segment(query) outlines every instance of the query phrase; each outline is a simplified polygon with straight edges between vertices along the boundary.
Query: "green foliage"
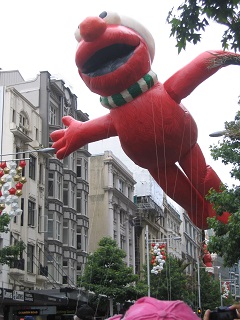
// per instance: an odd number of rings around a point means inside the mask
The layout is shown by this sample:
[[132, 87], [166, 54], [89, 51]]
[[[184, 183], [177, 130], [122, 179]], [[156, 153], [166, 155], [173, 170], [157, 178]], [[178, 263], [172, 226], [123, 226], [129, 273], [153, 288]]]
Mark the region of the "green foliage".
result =
[[220, 285], [219, 280], [215, 280], [213, 276], [207, 272], [206, 273], [205, 269], [200, 268], [200, 276], [201, 294], [201, 298], [202, 310], [204, 311], [208, 309], [212, 310], [221, 305], [220, 290]]
[[215, 218], [208, 218], [209, 227], [214, 230], [214, 236], [210, 237], [210, 240], [208, 244], [208, 250], [211, 252], [215, 252], [223, 258], [224, 264], [225, 266], [230, 267], [232, 266], [240, 260], [240, 235], [239, 231], [240, 223], [240, 212], [235, 213], [231, 214], [227, 225], [220, 222]]
[[171, 32], [170, 36], [176, 36], [178, 52], [179, 54], [183, 48], [185, 50], [187, 42], [195, 44], [201, 40], [201, 36], [205, 29], [210, 23], [212, 21], [225, 26], [226, 27], [221, 40], [223, 49], [231, 49], [235, 51], [240, 50], [240, 36], [239, 32], [240, 28], [240, 18], [239, 5], [240, 1], [232, 0], [228, 0], [224, 1], [220, 0], [185, 0], [177, 9], [173, 8], [168, 14], [167, 21], [171, 26]]
[[[210, 239], [208, 246], [208, 250], [211, 252], [216, 252], [219, 256], [223, 257], [224, 265], [230, 267], [235, 263], [237, 263], [240, 259], [240, 232], [239, 234], [240, 226], [240, 186], [233, 185], [230, 189], [227, 185], [221, 185], [221, 192], [219, 193], [211, 189], [206, 198], [211, 202], [218, 215], [220, 215], [224, 212], [230, 212], [231, 214], [227, 225], [220, 222], [215, 218], [209, 218], [208, 221], [209, 228], [214, 229], [214, 235]], [[240, 112], [237, 112], [234, 121], [228, 122], [225, 123], [225, 132], [223, 140], [216, 145], [210, 146], [212, 155], [215, 160], [221, 159], [224, 164], [230, 164], [232, 168], [230, 172], [231, 177], [235, 178], [237, 182], [240, 178]]]
[[189, 291], [187, 285], [187, 277], [184, 271], [187, 265], [183, 260], [178, 259], [171, 256], [167, 256], [166, 262], [162, 271], [157, 275], [151, 273], [150, 278], [151, 296], [161, 300], [175, 300], [179, 299], [185, 301], [192, 300], [189, 296]]
[[10, 268], [12, 263], [15, 259], [16, 261], [25, 249], [26, 247], [26, 246], [23, 241], [18, 241], [20, 242], [16, 242], [15, 245], [11, 246], [7, 246], [1, 249], [0, 252], [0, 264], [6, 264], [10, 266]]
[[9, 230], [8, 226], [10, 222], [11, 219], [8, 214], [4, 213], [6, 214], [2, 214], [0, 217], [0, 232], [6, 233], [10, 231]]
[[[190, 265], [183, 260], [172, 256], [167, 256], [166, 262], [162, 271], [156, 275], [151, 273], [150, 276], [150, 292], [151, 296], [161, 300], [182, 300], [190, 306], [192, 307], [193, 311], [197, 311], [198, 305], [198, 273], [197, 267], [193, 267], [193, 273], [191, 276], [186, 274], [186, 268]], [[215, 280], [205, 269], [200, 268], [201, 299], [203, 311], [209, 308], [215, 308], [220, 305], [220, 286], [219, 281]], [[147, 271], [145, 267], [145, 276], [143, 281], [146, 282], [147, 275]], [[152, 267], [150, 263], [150, 271]]]
[[128, 300], [135, 300], [138, 295], [135, 283], [138, 279], [138, 276], [133, 273], [133, 269], [131, 267], [127, 267], [124, 261], [126, 254], [123, 250], [119, 249], [116, 242], [110, 238], [105, 237], [98, 242], [99, 248], [94, 253], [89, 256], [87, 264], [86, 264], [83, 276], [79, 278], [79, 286], [94, 292], [99, 297], [101, 297], [101, 304], [105, 301], [106, 305], [109, 297], [113, 298], [115, 302], [123, 303]]

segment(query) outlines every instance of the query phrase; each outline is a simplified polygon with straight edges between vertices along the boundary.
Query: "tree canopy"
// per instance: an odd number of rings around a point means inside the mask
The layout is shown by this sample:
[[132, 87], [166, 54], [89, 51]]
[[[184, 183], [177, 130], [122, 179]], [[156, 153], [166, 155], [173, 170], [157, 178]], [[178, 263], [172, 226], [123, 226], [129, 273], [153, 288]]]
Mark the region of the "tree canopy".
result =
[[101, 303], [103, 307], [103, 300], [105, 300], [105, 305], [108, 305], [109, 298], [114, 299], [115, 303], [123, 303], [129, 300], [134, 300], [139, 297], [136, 288], [135, 283], [138, 279], [138, 275], [135, 275], [132, 268], [127, 266], [124, 260], [126, 254], [122, 249], [118, 248], [116, 241], [104, 236], [98, 243], [99, 247], [93, 254], [90, 254], [86, 264], [83, 276], [79, 278], [78, 286], [83, 287], [87, 290], [94, 292], [97, 297], [101, 297]]
[[212, 22], [220, 24], [226, 27], [221, 40], [223, 49], [233, 49], [235, 52], [240, 50], [240, 1], [236, 0], [214, 0], [216, 1], [208, 0], [185, 0], [182, 4], [176, 8], [174, 6], [167, 16], [167, 21], [171, 26], [171, 31], [170, 36], [174, 36], [177, 42], [176, 46], [179, 54], [183, 48], [185, 51], [187, 42], [190, 43], [196, 44], [201, 41], [201, 37], [206, 28]]
[[[216, 218], [208, 218], [209, 228], [214, 229], [214, 235], [210, 237], [210, 240], [208, 244], [208, 250], [211, 252], [216, 252], [219, 256], [223, 257], [224, 265], [230, 267], [232, 266], [240, 260], [240, 232], [239, 234], [240, 226], [240, 185], [232, 185], [232, 187], [228, 187], [227, 185], [222, 185], [220, 194], [214, 190], [210, 190], [210, 191], [206, 198], [212, 203], [214, 208], [219, 215], [226, 211], [232, 213], [227, 224], [220, 223]], [[239, 129], [240, 123], [240, 111], [235, 115], [235, 120], [230, 122], [226, 122], [223, 140], [218, 142], [218, 144], [210, 146], [211, 154], [215, 160], [220, 159], [225, 165], [229, 164], [233, 167], [230, 172], [231, 177], [235, 178], [236, 183], [239, 183], [240, 177], [240, 133]]]

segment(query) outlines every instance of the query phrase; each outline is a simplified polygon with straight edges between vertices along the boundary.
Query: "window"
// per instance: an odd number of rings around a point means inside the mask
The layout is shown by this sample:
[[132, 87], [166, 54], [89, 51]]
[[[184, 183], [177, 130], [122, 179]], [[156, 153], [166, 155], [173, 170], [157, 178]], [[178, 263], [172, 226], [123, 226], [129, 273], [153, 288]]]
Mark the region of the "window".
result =
[[81, 159], [77, 159], [77, 177], [80, 178], [82, 177], [82, 159], [80, 158]]
[[84, 213], [83, 214], [87, 216], [88, 214], [88, 197], [87, 193], [84, 193]]
[[120, 211], [120, 223], [123, 224], [124, 224], [125, 220], [125, 213], [122, 211]]
[[87, 182], [88, 180], [88, 163], [85, 159], [84, 164], [84, 176], [85, 174], [84, 178]]
[[67, 169], [68, 169], [68, 161], [69, 157], [65, 157], [63, 160], [63, 167]]
[[54, 195], [54, 175], [53, 173], [49, 173], [48, 176], [48, 195], [49, 197], [53, 197]]
[[86, 228], [84, 228], [84, 250], [87, 251], [88, 243], [88, 229]]
[[35, 140], [39, 141], [39, 132], [38, 128], [35, 128]]
[[31, 155], [29, 157], [29, 177], [34, 180], [35, 180], [36, 164], [36, 158]]
[[77, 190], [77, 213], [81, 213], [82, 211], [82, 199], [81, 195], [82, 191], [81, 190]]
[[70, 234], [71, 236], [71, 241], [70, 239], [71, 242], [71, 246], [74, 247], [75, 247], [75, 232], [76, 234], [75, 229], [75, 225], [73, 221], [70, 222], [71, 226]]
[[59, 282], [60, 282], [61, 270], [61, 256], [57, 254], [56, 257], [56, 281]]
[[21, 130], [24, 134], [27, 134], [28, 132], [28, 121], [26, 116], [22, 111], [19, 116], [19, 126]]
[[56, 199], [61, 200], [62, 198], [62, 178], [61, 174], [57, 173], [57, 181], [56, 194], [57, 192], [56, 197]]
[[74, 171], [75, 171], [76, 165], [76, 153], [74, 152], [70, 154], [71, 162], [71, 168], [70, 169]]
[[28, 244], [27, 247], [27, 272], [33, 273], [33, 269], [34, 253], [34, 246]]
[[56, 107], [52, 104], [50, 104], [49, 117], [49, 124], [52, 125], [56, 125], [57, 123], [56, 124], [57, 116], [57, 111]]
[[38, 231], [39, 233], [43, 231], [44, 229], [43, 222], [44, 222], [42, 218], [43, 218], [42, 215], [42, 208], [40, 205], [38, 208]]
[[124, 191], [124, 184], [123, 180], [119, 179], [119, 191], [123, 193]]
[[66, 206], [68, 206], [69, 197], [68, 194], [69, 183], [68, 182], [64, 182], [63, 185], [63, 204]]
[[12, 122], [14, 122], [15, 124], [16, 120], [16, 113], [14, 109], [12, 109]]
[[124, 235], [121, 234], [120, 237], [120, 248], [124, 250], [125, 246], [125, 239]]
[[81, 235], [82, 230], [81, 226], [77, 226], [77, 249], [81, 250], [82, 248], [82, 233]]
[[35, 202], [34, 202], [30, 200], [28, 200], [28, 226], [34, 226], [35, 222]]
[[116, 176], [113, 172], [113, 188], [115, 188], [116, 182]]
[[63, 243], [64, 245], [68, 245], [68, 240], [69, 228], [68, 221], [64, 220], [66, 221], [63, 221]]
[[43, 170], [43, 165], [41, 162], [39, 165], [39, 183], [42, 184], [44, 183]]
[[21, 226], [23, 226], [24, 222], [24, 198], [21, 198], [21, 208], [22, 212], [21, 217]]
[[64, 285], [68, 284], [68, 276], [64, 275], [63, 278], [63, 284], [66, 284]]
[[61, 238], [61, 224], [60, 219], [58, 214], [57, 213], [56, 220], [56, 240], [59, 240], [60, 242]]
[[71, 208], [75, 209], [75, 203], [76, 193], [75, 189], [76, 191], [76, 187], [72, 182], [71, 185]]
[[54, 214], [50, 213], [48, 215], [48, 236], [49, 238], [53, 238], [53, 215]]

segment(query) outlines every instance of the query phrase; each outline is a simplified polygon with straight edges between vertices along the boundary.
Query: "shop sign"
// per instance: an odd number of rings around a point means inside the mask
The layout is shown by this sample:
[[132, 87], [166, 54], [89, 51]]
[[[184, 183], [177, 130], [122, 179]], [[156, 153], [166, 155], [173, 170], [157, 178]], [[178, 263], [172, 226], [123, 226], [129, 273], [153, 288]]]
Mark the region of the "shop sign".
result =
[[39, 310], [37, 309], [25, 309], [23, 310], [17, 310], [17, 315], [20, 316], [28, 316], [35, 315], [39, 315]]
[[13, 292], [13, 300], [22, 301], [24, 301], [24, 291], [20, 291], [16, 290]]
[[33, 293], [24, 292], [24, 301], [33, 302], [34, 300], [34, 298]]
[[9, 289], [4, 289], [3, 294], [3, 298], [6, 299], [13, 299], [13, 290]]

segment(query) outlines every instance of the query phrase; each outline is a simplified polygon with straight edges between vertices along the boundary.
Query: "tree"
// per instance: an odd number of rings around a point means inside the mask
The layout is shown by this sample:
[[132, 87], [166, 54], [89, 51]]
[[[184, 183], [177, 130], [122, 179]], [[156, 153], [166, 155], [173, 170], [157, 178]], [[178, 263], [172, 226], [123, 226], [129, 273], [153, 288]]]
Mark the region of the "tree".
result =
[[[239, 232], [240, 228], [240, 186], [233, 185], [230, 189], [227, 185], [222, 185], [220, 193], [212, 189], [207, 196], [207, 198], [212, 204], [218, 215], [220, 215], [226, 211], [231, 213], [228, 223], [226, 225], [220, 222], [215, 218], [209, 218], [208, 220], [209, 228], [214, 229], [214, 235], [210, 239], [208, 246], [208, 250], [211, 252], [216, 252], [219, 256], [223, 257], [224, 265], [230, 267], [235, 263], [237, 263], [240, 259], [240, 236]], [[225, 131], [223, 140], [216, 145], [210, 146], [212, 156], [214, 160], [221, 159], [224, 164], [231, 164], [232, 168], [230, 172], [231, 177], [235, 178], [237, 182], [240, 178], [240, 152], [239, 154], [240, 146], [240, 112], [237, 112], [234, 121], [228, 122], [225, 123]]]
[[202, 32], [204, 32], [206, 27], [213, 21], [226, 27], [221, 40], [223, 49], [231, 49], [235, 51], [240, 50], [240, 1], [236, 0], [224, 0], [226, 1], [218, 0], [185, 0], [184, 3], [177, 7], [177, 9], [173, 8], [169, 13], [167, 17], [167, 21], [171, 26], [171, 31], [170, 36], [176, 36], [178, 52], [179, 54], [183, 48], [185, 50], [187, 42], [197, 44], [201, 39]]
[[[17, 260], [22, 253], [26, 247], [26, 246], [23, 241], [16, 241], [14, 245], [8, 246], [3, 247], [5, 248], [0, 249], [0, 264], [6, 264], [11, 267], [14, 260]], [[8, 228], [11, 219], [8, 214], [5, 213], [0, 216], [0, 232], [7, 233], [9, 232], [9, 226]]]
[[[197, 267], [193, 268], [193, 272], [190, 276], [186, 272], [186, 268], [190, 265], [183, 260], [169, 255], [166, 260], [163, 270], [157, 274], [150, 273], [150, 290], [151, 296], [161, 300], [181, 300], [187, 303], [196, 313], [198, 306], [198, 276]], [[205, 271], [205, 268], [200, 268], [201, 299], [201, 305], [203, 310], [209, 309], [213, 309], [220, 305], [220, 286], [219, 281], [215, 280], [209, 273]], [[153, 267], [150, 264], [150, 269]], [[146, 272], [145, 277], [146, 279]]]
[[214, 310], [217, 307], [221, 305], [220, 296], [220, 285], [219, 280], [215, 280], [213, 276], [203, 269], [201, 267], [200, 272], [200, 279], [201, 291], [200, 289], [201, 295], [201, 303], [202, 311], [204, 312], [208, 309]]
[[139, 277], [133, 273], [133, 269], [131, 267], [127, 267], [124, 261], [126, 254], [122, 249], [119, 249], [116, 242], [110, 238], [104, 237], [98, 242], [99, 248], [94, 253], [90, 255], [86, 264], [83, 276], [79, 278], [79, 286], [91, 291], [95, 293], [95, 296], [91, 303], [99, 303], [99, 297], [101, 297], [101, 304], [99, 304], [99, 309], [103, 307], [107, 308], [109, 299], [110, 298], [114, 299], [115, 302], [122, 303], [129, 300], [134, 300], [139, 297], [135, 284]]
[[150, 288], [151, 296], [161, 300], [182, 300], [186, 302], [190, 300], [188, 288], [188, 279], [184, 271], [188, 264], [187, 264], [182, 260], [176, 258], [169, 255], [166, 260], [166, 262], [162, 271], [156, 275], [157, 274], [150, 273]]

